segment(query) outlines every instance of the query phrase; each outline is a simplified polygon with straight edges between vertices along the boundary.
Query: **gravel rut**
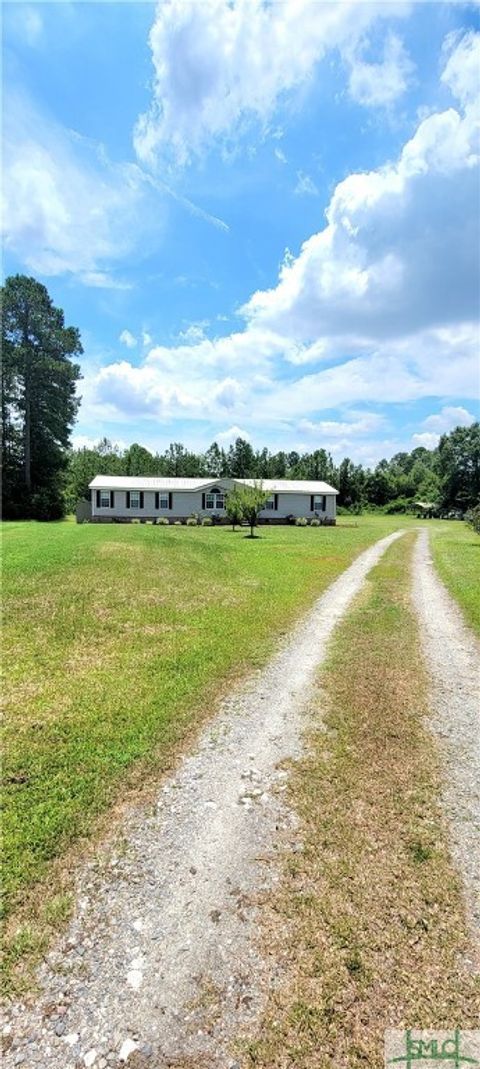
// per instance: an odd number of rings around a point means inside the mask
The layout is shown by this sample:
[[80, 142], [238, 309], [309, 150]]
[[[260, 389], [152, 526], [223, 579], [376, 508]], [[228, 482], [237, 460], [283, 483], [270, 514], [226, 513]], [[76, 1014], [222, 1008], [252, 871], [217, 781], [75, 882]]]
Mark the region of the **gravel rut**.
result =
[[439, 740], [444, 769], [443, 786], [443, 803], [449, 826], [452, 853], [464, 885], [478, 968], [480, 964], [480, 643], [466, 626], [460, 611], [437, 575], [432, 562], [427, 531], [419, 533], [414, 553], [413, 572], [413, 599], [419, 618], [424, 651], [431, 676], [431, 725]]
[[278, 880], [276, 857], [283, 844], [295, 849], [295, 821], [282, 799], [287, 774], [280, 764], [299, 754], [312, 686], [333, 630], [372, 567], [401, 532], [396, 532], [367, 549], [328, 589], [301, 623], [297, 625], [269, 664], [232, 693], [172, 778], [165, 783], [154, 806], [132, 808], [121, 826], [123, 849], [108, 852], [83, 868], [77, 881], [76, 913], [62, 942], [51, 952], [38, 974], [42, 994], [32, 1005], [17, 1003], [9, 1008], [4, 1030], [9, 1048], [4, 1057], [4, 1069], [21, 1065], [28, 1069], [66, 1069], [115, 1066], [181, 1066], [191, 1056], [197, 1066], [222, 1069], [236, 1065], [228, 1041], [254, 1024], [268, 989], [277, 979], [256, 950], [256, 900]]

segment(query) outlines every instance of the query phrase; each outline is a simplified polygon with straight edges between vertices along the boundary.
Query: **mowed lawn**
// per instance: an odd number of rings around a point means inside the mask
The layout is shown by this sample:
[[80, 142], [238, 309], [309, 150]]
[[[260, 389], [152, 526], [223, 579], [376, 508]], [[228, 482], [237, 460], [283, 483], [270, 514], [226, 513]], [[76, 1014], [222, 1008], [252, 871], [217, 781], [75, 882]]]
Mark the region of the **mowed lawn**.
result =
[[459, 522], [450, 522], [441, 524], [432, 524], [430, 541], [435, 565], [444, 583], [462, 608], [467, 623], [480, 635], [480, 538], [467, 524]]
[[6, 712], [4, 742], [4, 886], [7, 912], [23, 903], [27, 890], [40, 880], [50, 880], [50, 862], [61, 857], [73, 841], [92, 832], [97, 817], [130, 785], [169, 765], [174, 749], [191, 728], [214, 709], [216, 698], [241, 672], [264, 661], [277, 637], [364, 548], [397, 525], [395, 520], [363, 517], [360, 524], [345, 519], [334, 529], [262, 528], [258, 540], [246, 539], [244, 530], [167, 528], [144, 525], [4, 524], [4, 648]]

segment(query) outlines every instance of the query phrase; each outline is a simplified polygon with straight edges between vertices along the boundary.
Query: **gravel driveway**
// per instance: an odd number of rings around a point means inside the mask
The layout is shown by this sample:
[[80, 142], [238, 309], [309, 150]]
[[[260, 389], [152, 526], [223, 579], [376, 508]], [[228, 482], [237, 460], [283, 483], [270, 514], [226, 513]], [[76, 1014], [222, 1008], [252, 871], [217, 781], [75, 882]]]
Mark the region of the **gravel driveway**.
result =
[[460, 611], [437, 575], [431, 557], [427, 531], [423, 529], [417, 540], [414, 557], [413, 596], [419, 618], [424, 650], [431, 675], [431, 689], [432, 727], [439, 738], [445, 773], [443, 780], [443, 801], [450, 828], [451, 849], [464, 884], [470, 921], [480, 963], [480, 645], [475, 636], [466, 626]]
[[274, 854], [285, 841], [295, 850], [294, 818], [282, 802], [286, 774], [280, 763], [300, 753], [302, 732], [312, 687], [332, 632], [373, 565], [401, 532], [396, 532], [367, 550], [336, 580], [292, 633], [269, 665], [236, 690], [162, 790], [155, 806], [132, 809], [121, 827], [123, 848], [84, 867], [78, 880], [76, 914], [61, 944], [52, 951], [38, 974], [43, 996], [32, 1006], [17, 1004], [9, 1009], [6, 1033], [11, 1046], [4, 1058], [5, 1069], [17, 1066], [63, 1069], [116, 1066], [181, 1066], [190, 1054], [198, 1066], [225, 1068], [237, 1064], [229, 1051], [229, 1038], [253, 1023], [262, 1006], [267, 987], [276, 980], [259, 957], [255, 945], [256, 899], [279, 878]]

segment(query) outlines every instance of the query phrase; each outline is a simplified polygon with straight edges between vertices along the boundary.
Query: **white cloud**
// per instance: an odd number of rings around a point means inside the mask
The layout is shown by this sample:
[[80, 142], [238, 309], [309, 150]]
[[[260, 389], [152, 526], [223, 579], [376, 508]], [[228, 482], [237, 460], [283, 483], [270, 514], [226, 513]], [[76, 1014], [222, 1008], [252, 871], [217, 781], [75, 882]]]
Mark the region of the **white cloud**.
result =
[[386, 421], [384, 416], [376, 413], [366, 413], [356, 418], [349, 420], [321, 420], [317, 421], [301, 420], [298, 425], [299, 433], [321, 439], [329, 437], [333, 439], [351, 439], [374, 433], [383, 427]]
[[294, 191], [295, 194], [300, 195], [312, 195], [317, 196], [319, 191], [312, 178], [307, 174], [300, 170], [301, 171], [297, 171], [297, 182]]
[[471, 31], [462, 35], [460, 31], [448, 35], [444, 44], [444, 56], [449, 56], [440, 79], [449, 87], [453, 94], [464, 106], [478, 98], [479, 90], [480, 44], [480, 34]]
[[[324, 436], [333, 443], [347, 442], [364, 432], [346, 420], [321, 420], [321, 413], [337, 407], [410, 402], [424, 398], [452, 399], [451, 406], [478, 393], [478, 331], [476, 326], [478, 279], [476, 112], [469, 97], [464, 108], [453, 106], [424, 118], [397, 158], [372, 172], [352, 174], [336, 186], [327, 209], [325, 227], [305, 241], [298, 255], [287, 254], [275, 287], [255, 293], [244, 307], [245, 328], [218, 338], [208, 338], [204, 330], [183, 334], [177, 345], [152, 347], [139, 368], [122, 361], [100, 371], [95, 388], [103, 404], [110, 402], [118, 414], [142, 414], [151, 419], [179, 417], [214, 424], [223, 421], [226, 407], [233, 425], [262, 428], [307, 421], [302, 433]], [[446, 63], [450, 65], [449, 84], [458, 85], [456, 51], [450, 47]], [[465, 50], [465, 39], [459, 38], [455, 48]], [[422, 433], [431, 434], [438, 427], [426, 426]], [[462, 99], [466, 99], [467, 88], [462, 82]]]
[[[94, 437], [79, 434], [71, 436], [71, 444], [73, 449], [92, 449], [96, 448], [101, 440], [101, 436]], [[113, 447], [122, 451], [127, 448], [127, 443], [123, 440], [119, 439], [115, 440], [109, 439]]]
[[429, 450], [433, 449], [438, 445], [439, 439], [439, 435], [434, 433], [424, 432], [420, 433], [416, 433], [412, 435], [412, 443], [414, 447], [423, 447]]
[[423, 421], [423, 425], [427, 430], [439, 432], [439, 434], [448, 432], [458, 426], [469, 426], [475, 421], [475, 417], [462, 406], [444, 406], [439, 413], [432, 414]]
[[397, 160], [373, 172], [353, 174], [337, 185], [326, 213], [327, 225], [304, 243], [298, 256], [286, 258], [276, 287], [254, 294], [243, 310], [251, 324], [294, 339], [305, 345], [341, 338], [344, 350], [434, 326], [476, 316], [478, 284], [478, 245], [476, 109], [469, 104], [463, 112], [452, 107], [423, 120]]
[[146, 330], [142, 331], [142, 343], [145, 348], [146, 348], [151, 345], [152, 341], [151, 335], [146, 331], [144, 331]]
[[[281, 97], [310, 80], [315, 66], [330, 49], [352, 50], [370, 26], [379, 20], [406, 13], [409, 5], [398, 3], [379, 4], [346, 0], [342, 4], [318, 3], [313, 0], [289, 0], [272, 4], [259, 0], [205, 0], [201, 3], [187, 3], [183, 0], [166, 0], [158, 5], [149, 38], [155, 75], [152, 102], [149, 109], [137, 122], [134, 139], [139, 158], [152, 164], [159, 154], [182, 165], [213, 143], [236, 139], [252, 120], [266, 127]], [[395, 57], [390, 55], [390, 65], [393, 70]], [[397, 54], [396, 65], [401, 65]]]
[[349, 51], [348, 56], [350, 64], [349, 93], [356, 102], [364, 106], [388, 106], [405, 92], [409, 84], [413, 70], [413, 64], [406, 53], [402, 42], [396, 34], [389, 32], [385, 38], [383, 58], [379, 61], [369, 62], [364, 58], [364, 44]]
[[137, 339], [128, 329], [124, 329], [119, 336], [119, 341], [123, 344], [130, 349], [137, 347]]
[[214, 440], [219, 444], [224, 446], [232, 443], [239, 437], [250, 442], [250, 436], [247, 431], [236, 425], [235, 425], [221, 432], [214, 436]]
[[275, 146], [274, 150], [274, 154], [275, 156], [281, 163], [286, 164], [287, 162], [287, 158], [285, 154], [281, 148]]
[[[115, 277], [114, 265], [135, 247], [144, 247], [157, 235], [162, 223], [163, 213], [159, 197], [145, 181], [141, 171], [135, 164], [111, 164], [99, 146], [60, 126], [40, 113], [25, 96], [12, 94], [5, 100], [4, 197], [3, 226], [5, 247], [15, 253], [31, 271], [51, 276], [69, 272], [91, 287], [127, 289], [131, 284]], [[150, 210], [155, 197], [155, 213]]]

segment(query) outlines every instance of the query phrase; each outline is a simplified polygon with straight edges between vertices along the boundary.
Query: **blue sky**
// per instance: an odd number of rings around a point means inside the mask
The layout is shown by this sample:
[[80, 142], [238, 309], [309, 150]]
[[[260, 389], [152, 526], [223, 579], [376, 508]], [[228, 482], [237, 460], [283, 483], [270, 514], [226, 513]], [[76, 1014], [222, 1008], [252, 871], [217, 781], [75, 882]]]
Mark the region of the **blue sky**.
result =
[[480, 45], [478, 6], [442, 3], [321, 3], [293, 0], [282, 3], [168, 0], [161, 3], [4, 3], [4, 194], [4, 272], [26, 272], [40, 279], [83, 337], [82, 402], [73, 440], [78, 445], [104, 437], [161, 450], [173, 439], [200, 450], [215, 440], [226, 446], [239, 433], [260, 447], [307, 450], [322, 447], [368, 464], [419, 444], [435, 446], [439, 434], [478, 415], [478, 112]]

